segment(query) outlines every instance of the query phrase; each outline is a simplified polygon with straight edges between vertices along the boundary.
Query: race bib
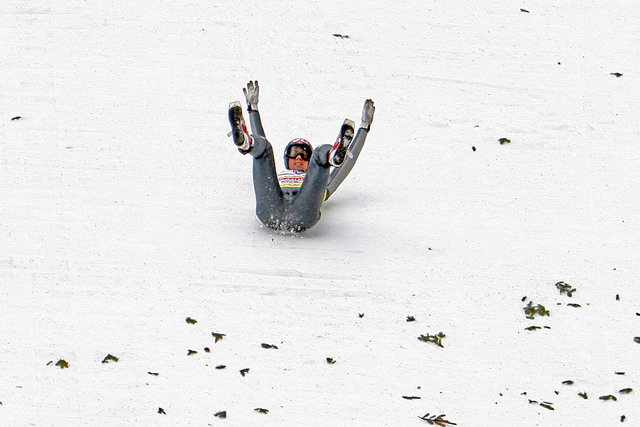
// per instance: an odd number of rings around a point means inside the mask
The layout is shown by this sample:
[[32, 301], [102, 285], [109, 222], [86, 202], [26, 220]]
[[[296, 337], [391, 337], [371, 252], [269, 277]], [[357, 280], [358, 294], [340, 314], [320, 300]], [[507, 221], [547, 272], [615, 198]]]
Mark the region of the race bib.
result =
[[278, 176], [279, 183], [281, 188], [300, 188], [306, 176], [306, 173], [301, 171], [291, 171], [287, 170], [280, 173]]

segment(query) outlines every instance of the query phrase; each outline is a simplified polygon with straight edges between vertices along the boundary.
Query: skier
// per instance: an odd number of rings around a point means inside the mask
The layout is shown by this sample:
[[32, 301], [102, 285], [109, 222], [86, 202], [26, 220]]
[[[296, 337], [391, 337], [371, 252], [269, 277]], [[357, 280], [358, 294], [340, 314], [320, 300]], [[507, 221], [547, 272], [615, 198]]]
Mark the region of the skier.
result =
[[258, 111], [259, 89], [258, 82], [250, 81], [243, 90], [247, 103], [252, 132], [250, 136], [243, 117], [241, 102], [237, 101], [231, 102], [229, 106], [229, 119], [234, 142], [241, 154], [250, 154], [253, 158], [253, 177], [256, 200], [256, 215], [263, 224], [275, 230], [295, 232], [302, 232], [316, 224], [320, 218], [320, 209], [322, 202], [330, 197], [346, 177], [353, 167], [364, 144], [372, 122], [375, 108], [372, 100], [367, 99], [364, 104], [360, 128], [354, 138], [354, 122], [346, 118], [335, 143], [322, 145], [314, 149], [307, 140], [300, 138], [293, 139], [287, 145], [284, 152], [285, 172], [276, 173], [273, 149], [265, 134]]

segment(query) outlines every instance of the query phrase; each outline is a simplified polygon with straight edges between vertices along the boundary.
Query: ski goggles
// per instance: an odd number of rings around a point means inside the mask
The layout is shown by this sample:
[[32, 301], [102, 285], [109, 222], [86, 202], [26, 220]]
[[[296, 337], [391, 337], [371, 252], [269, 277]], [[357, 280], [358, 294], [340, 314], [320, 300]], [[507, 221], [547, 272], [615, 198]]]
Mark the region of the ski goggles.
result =
[[300, 156], [303, 161], [309, 161], [312, 153], [310, 148], [306, 146], [298, 145], [294, 145], [289, 148], [287, 153], [287, 157], [291, 159], [295, 159], [296, 157]]

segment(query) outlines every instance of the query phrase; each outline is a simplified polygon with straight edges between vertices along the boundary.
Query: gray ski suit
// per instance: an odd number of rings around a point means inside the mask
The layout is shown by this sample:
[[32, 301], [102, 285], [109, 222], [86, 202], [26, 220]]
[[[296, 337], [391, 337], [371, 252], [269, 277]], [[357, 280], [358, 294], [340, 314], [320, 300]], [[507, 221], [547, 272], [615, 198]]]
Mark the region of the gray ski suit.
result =
[[320, 209], [322, 202], [330, 197], [344, 180], [353, 167], [364, 145], [368, 131], [364, 128], [360, 128], [349, 146], [351, 156], [347, 157], [342, 165], [330, 172], [330, 165], [327, 158], [332, 145], [322, 145], [313, 150], [306, 174], [301, 171], [292, 171], [297, 175], [304, 178], [301, 186], [294, 185], [281, 187], [275, 165], [273, 149], [266, 137], [258, 111], [254, 110], [249, 113], [253, 142], [253, 146], [249, 153], [253, 158], [253, 177], [256, 200], [256, 215], [261, 222], [272, 229], [293, 232], [302, 232], [316, 224], [321, 216]]

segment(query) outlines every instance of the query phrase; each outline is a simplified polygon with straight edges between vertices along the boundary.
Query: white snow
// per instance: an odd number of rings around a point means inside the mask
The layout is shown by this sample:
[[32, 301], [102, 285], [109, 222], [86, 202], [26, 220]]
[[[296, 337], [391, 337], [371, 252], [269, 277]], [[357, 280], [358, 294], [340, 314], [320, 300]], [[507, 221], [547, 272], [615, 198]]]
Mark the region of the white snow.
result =
[[[439, 415], [460, 426], [599, 426], [640, 424], [640, 347], [639, 240], [640, 112], [640, 11], [634, 1], [381, 1], [323, 2], [241, 1], [79, 1], [7, 0], [0, 9], [0, 426], [142, 425], [387, 426], [430, 425], [417, 417]], [[252, 78], [260, 81], [260, 109], [266, 132], [279, 156], [288, 139], [304, 137], [316, 145], [333, 141], [344, 117], [359, 120], [364, 99], [372, 97], [377, 108], [372, 130], [356, 167], [323, 209], [322, 219], [312, 230], [297, 236], [270, 232], [255, 220], [250, 158], [239, 155], [228, 137], [227, 103], [243, 99], [242, 88]], [[546, 306], [551, 316], [527, 319], [522, 308], [530, 301]], [[443, 348], [416, 339], [443, 331]], [[570, 299], [555, 288], [560, 280], [577, 289]], [[69, 362], [68, 370], [54, 366], [59, 359]], [[101, 364], [109, 353], [120, 360]], [[211, 332], [226, 334], [216, 344]], [[527, 332], [529, 326], [551, 327]], [[226, 410], [226, 420], [213, 415]]]

